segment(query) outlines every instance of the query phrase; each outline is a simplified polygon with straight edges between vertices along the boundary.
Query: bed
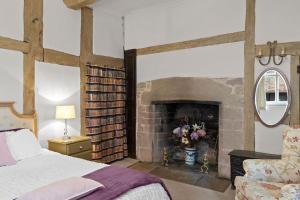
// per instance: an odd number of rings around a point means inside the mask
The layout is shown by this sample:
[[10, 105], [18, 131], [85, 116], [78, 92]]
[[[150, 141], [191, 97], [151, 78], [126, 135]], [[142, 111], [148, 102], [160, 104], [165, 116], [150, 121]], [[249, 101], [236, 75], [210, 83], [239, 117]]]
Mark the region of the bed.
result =
[[[98, 170], [108, 167], [108, 165], [84, 160], [59, 154], [43, 148], [38, 155], [18, 161], [17, 164], [10, 166], [6, 166], [0, 167], [0, 200], [10, 200], [15, 199], [24, 194], [57, 181], [76, 176], [81, 177]], [[30, 115], [22, 115], [15, 111], [13, 102], [0, 102], [0, 129], [2, 130], [20, 128], [20, 127], [30, 129], [38, 137], [36, 114]], [[120, 200], [166, 200], [170, 199], [167, 192], [161, 184], [156, 183], [151, 184], [134, 188], [121, 195], [116, 199]]]

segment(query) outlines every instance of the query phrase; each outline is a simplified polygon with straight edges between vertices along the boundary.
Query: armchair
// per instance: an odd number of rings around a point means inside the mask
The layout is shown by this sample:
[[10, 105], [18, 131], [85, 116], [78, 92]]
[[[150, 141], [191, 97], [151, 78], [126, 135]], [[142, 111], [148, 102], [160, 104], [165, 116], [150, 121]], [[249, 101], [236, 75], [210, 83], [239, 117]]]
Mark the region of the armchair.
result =
[[243, 163], [243, 167], [245, 171], [245, 176], [241, 177], [236, 177], [235, 181], [236, 191], [235, 199], [238, 200], [300, 200], [300, 129], [296, 129], [289, 127], [283, 133], [283, 145], [282, 158], [279, 160], [264, 160], [260, 159], [246, 160]]

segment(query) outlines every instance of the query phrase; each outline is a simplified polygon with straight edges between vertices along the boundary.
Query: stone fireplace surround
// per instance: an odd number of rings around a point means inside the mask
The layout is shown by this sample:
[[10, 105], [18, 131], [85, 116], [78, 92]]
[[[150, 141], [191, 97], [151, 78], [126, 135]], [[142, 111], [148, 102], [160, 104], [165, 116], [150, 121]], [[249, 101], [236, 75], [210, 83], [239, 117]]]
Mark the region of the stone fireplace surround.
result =
[[155, 162], [154, 149], [158, 147], [159, 138], [155, 129], [156, 125], [160, 125], [161, 121], [154, 115], [159, 115], [162, 113], [155, 111], [155, 105], [151, 102], [160, 101], [173, 101], [177, 100], [204, 101], [210, 101], [221, 102], [219, 109], [219, 142], [218, 173], [220, 177], [230, 178], [230, 162], [228, 154], [232, 149], [243, 149], [244, 144], [243, 143], [243, 126], [244, 122], [243, 117], [243, 78], [209, 78], [187, 77], [173, 77], [169, 78], [161, 79], [138, 83], [137, 90], [137, 131], [136, 142], [137, 158], [142, 161], [147, 162]]

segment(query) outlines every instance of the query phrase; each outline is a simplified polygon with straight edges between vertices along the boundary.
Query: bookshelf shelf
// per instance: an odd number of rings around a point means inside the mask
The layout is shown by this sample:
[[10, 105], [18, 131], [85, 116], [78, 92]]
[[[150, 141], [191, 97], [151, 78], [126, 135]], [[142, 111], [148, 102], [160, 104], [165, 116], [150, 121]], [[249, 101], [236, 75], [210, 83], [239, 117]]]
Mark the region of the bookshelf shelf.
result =
[[128, 155], [127, 147], [126, 126], [126, 94], [127, 90], [126, 83], [126, 77], [125, 68], [116, 68], [112, 66], [96, 66], [98, 65], [87, 64], [85, 87], [85, 106], [86, 134], [91, 137], [92, 145], [92, 159], [105, 163], [109, 163], [113, 161], [122, 159]]

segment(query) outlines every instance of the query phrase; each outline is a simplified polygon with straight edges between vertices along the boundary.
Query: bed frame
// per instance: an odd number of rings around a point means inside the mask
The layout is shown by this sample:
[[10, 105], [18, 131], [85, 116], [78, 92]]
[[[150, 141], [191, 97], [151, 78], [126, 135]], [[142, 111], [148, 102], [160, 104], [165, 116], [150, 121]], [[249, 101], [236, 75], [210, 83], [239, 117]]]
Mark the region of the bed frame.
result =
[[15, 110], [14, 106], [15, 102], [0, 102], [0, 130], [4, 130], [20, 128], [27, 128], [31, 130], [34, 133], [36, 137], [38, 137], [37, 126], [37, 117], [36, 113], [29, 115], [21, 114]]

